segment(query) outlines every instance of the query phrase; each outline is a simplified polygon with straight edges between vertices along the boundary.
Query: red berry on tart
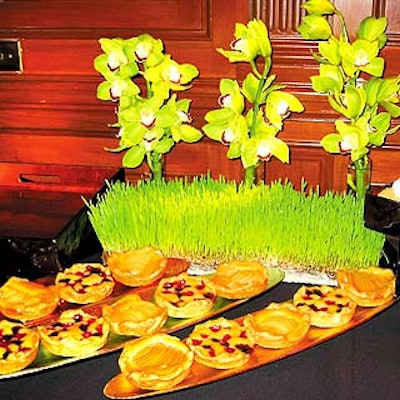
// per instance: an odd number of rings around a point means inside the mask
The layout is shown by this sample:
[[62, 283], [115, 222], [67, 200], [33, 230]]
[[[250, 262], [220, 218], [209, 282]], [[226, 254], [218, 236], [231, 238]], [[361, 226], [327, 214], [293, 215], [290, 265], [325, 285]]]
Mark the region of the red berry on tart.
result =
[[72, 303], [83, 304], [93, 303], [102, 300], [111, 294], [114, 288], [115, 284], [114, 280], [109, 269], [98, 263], [77, 263], [57, 274], [55, 282], [60, 291], [60, 297], [64, 300]]
[[42, 344], [47, 350], [53, 354], [66, 357], [82, 357], [93, 353], [105, 345], [107, 341], [109, 332], [109, 325], [102, 317], [98, 317], [85, 312], [81, 309], [71, 309], [61, 313], [57, 321], [47, 325], [42, 325], [37, 328], [40, 335]]
[[157, 304], [167, 310], [169, 316], [177, 318], [196, 318], [204, 315], [212, 309], [216, 298], [216, 290], [213, 284], [208, 278], [199, 276], [193, 276], [184, 272], [176, 276], [161, 279], [156, 288], [154, 294], [154, 299]]
[[0, 374], [7, 374], [16, 372], [25, 368], [33, 362], [38, 352], [39, 346], [39, 336], [36, 330], [26, 327], [19, 323], [9, 321], [4, 319], [0, 321]]
[[293, 304], [302, 311], [308, 313], [310, 317], [310, 322], [312, 326], [321, 327], [333, 327], [342, 325], [350, 321], [354, 315], [356, 307], [356, 303], [352, 301], [345, 291], [339, 288], [323, 285], [319, 286], [301, 286], [293, 296]]
[[239, 367], [247, 363], [254, 348], [255, 342], [253, 335], [247, 328], [235, 321], [222, 317], [196, 325], [186, 340], [186, 344], [191, 348], [195, 356], [195, 361], [208, 367], [220, 369], [227, 369]]

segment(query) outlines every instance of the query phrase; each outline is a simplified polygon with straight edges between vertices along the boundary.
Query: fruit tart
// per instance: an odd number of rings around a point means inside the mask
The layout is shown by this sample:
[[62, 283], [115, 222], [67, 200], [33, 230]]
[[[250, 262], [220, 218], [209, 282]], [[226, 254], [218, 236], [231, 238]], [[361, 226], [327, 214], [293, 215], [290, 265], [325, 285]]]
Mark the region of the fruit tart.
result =
[[350, 299], [344, 290], [336, 287], [332, 287], [325, 285], [319, 286], [301, 286], [296, 292], [293, 297], [293, 304], [300, 310], [309, 314], [311, 326], [322, 327], [333, 327], [345, 324], [353, 318], [356, 307], [356, 303]]
[[339, 285], [357, 305], [365, 307], [374, 307], [384, 304], [392, 299], [395, 294], [395, 276], [392, 270], [387, 268], [373, 267], [355, 270], [337, 270], [337, 280]]
[[102, 300], [111, 294], [115, 286], [115, 282], [111, 275], [110, 270], [99, 263], [76, 263], [63, 271], [58, 273], [56, 277], [55, 284], [59, 289], [61, 298], [71, 303], [84, 304], [93, 303]]
[[61, 313], [57, 321], [47, 325], [42, 325], [37, 328], [41, 338], [41, 342], [46, 349], [53, 354], [65, 357], [82, 357], [94, 353], [106, 344], [109, 332], [109, 325], [102, 317], [98, 317], [85, 312], [81, 309], [70, 309]]
[[254, 348], [255, 342], [253, 335], [246, 327], [233, 320], [229, 320], [223, 317], [221, 317], [197, 325], [185, 341], [194, 353], [196, 362], [212, 368], [221, 369], [229, 369], [239, 367], [247, 363]]
[[39, 283], [30, 281], [28, 279], [11, 276], [0, 288], [0, 312], [5, 316], [11, 319], [22, 321], [28, 321], [38, 319], [49, 315], [53, 313], [57, 307], [60, 299], [58, 288], [54, 285], [47, 286]]
[[286, 303], [272, 303], [263, 309], [247, 315], [243, 318], [243, 323], [252, 333], [255, 339], [255, 343], [260, 346], [265, 348], [278, 349], [289, 347], [298, 343], [304, 339], [308, 332], [310, 327], [310, 319], [309, 315], [301, 311], [292, 304]]
[[149, 246], [120, 253], [116, 252], [111, 253], [107, 259], [107, 265], [111, 272], [115, 280], [127, 286], [136, 287], [148, 285], [162, 277], [166, 269], [168, 259], [158, 250], [154, 249]]
[[12, 322], [5, 319], [0, 321], [0, 374], [8, 374], [16, 372], [25, 368], [31, 364], [35, 359], [39, 349], [39, 336], [35, 329], [25, 327], [22, 323]]
[[262, 263], [257, 261], [246, 261], [232, 260], [227, 262], [223, 263], [218, 266], [215, 274], [212, 279], [219, 296], [230, 299], [241, 299], [256, 296], [266, 289], [268, 282], [268, 271]]
[[119, 366], [123, 375], [133, 384], [143, 389], [152, 390], [166, 390], [173, 387], [184, 380], [190, 372], [193, 361], [193, 353], [179, 338], [166, 334], [157, 334], [143, 337], [130, 341], [125, 344], [118, 361]]
[[104, 305], [102, 308], [102, 317], [109, 323], [111, 331], [119, 335], [140, 336], [153, 334], [159, 331], [166, 321], [168, 317], [167, 310], [149, 301], [142, 300], [139, 294], [126, 294], [110, 305]]
[[204, 315], [212, 309], [216, 298], [216, 290], [213, 284], [208, 278], [199, 276], [193, 276], [184, 272], [175, 276], [161, 279], [156, 288], [154, 294], [154, 299], [157, 305], [166, 309], [169, 316], [177, 318], [196, 318]]

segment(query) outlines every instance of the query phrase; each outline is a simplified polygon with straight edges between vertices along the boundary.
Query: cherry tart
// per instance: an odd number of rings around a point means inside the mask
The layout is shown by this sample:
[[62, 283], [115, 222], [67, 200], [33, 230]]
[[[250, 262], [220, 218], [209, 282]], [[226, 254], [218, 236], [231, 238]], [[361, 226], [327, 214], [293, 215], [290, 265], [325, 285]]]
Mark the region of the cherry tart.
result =
[[167, 310], [169, 316], [177, 318], [196, 318], [204, 315], [212, 309], [216, 298], [216, 290], [212, 282], [207, 277], [193, 276], [185, 272], [175, 276], [161, 279], [156, 288], [154, 294], [154, 299], [157, 304]]
[[260, 346], [266, 348], [278, 349], [292, 346], [298, 343], [304, 339], [308, 332], [310, 327], [310, 319], [309, 315], [301, 311], [290, 303], [271, 303], [266, 308], [247, 315], [243, 318], [243, 323], [252, 333], [255, 339], [255, 343]]
[[154, 334], [160, 330], [168, 318], [167, 310], [149, 301], [142, 300], [138, 294], [129, 294], [122, 297], [110, 305], [104, 305], [102, 309], [103, 318], [110, 324], [110, 330], [116, 334], [132, 336], [140, 336]]
[[118, 363], [122, 374], [132, 383], [143, 389], [152, 390], [167, 390], [175, 386], [186, 378], [190, 372], [193, 361], [193, 353], [179, 338], [166, 334], [157, 334], [139, 338], [126, 343], [119, 358]]
[[29, 321], [39, 319], [53, 313], [57, 307], [60, 299], [58, 289], [53, 285], [46, 286], [39, 283], [30, 281], [28, 279], [11, 276], [3, 285], [0, 289], [0, 312], [8, 318], [21, 321]]
[[338, 285], [345, 290], [349, 297], [360, 306], [367, 307], [374, 307], [384, 304], [392, 299], [395, 294], [395, 276], [392, 270], [387, 268], [372, 267], [358, 270], [339, 270], [336, 275], [337, 277]]
[[159, 250], [153, 249], [150, 245], [139, 249], [135, 249], [120, 253], [116, 252], [109, 254], [107, 261], [107, 265], [110, 269], [115, 280], [127, 286], [136, 287], [148, 285], [154, 282], [163, 276], [167, 267], [168, 260]]
[[205, 322], [196, 326], [186, 340], [186, 344], [191, 348], [194, 353], [196, 362], [212, 368], [221, 369], [227, 369], [239, 367], [247, 363], [254, 348], [255, 342], [253, 335], [248, 329], [236, 321], [230, 320], [221, 317], [216, 319]]
[[92, 354], [104, 346], [107, 341], [109, 332], [109, 325], [102, 317], [98, 317], [87, 313], [80, 309], [71, 309], [61, 313], [57, 321], [47, 325], [42, 325], [37, 328], [41, 338], [41, 342], [46, 349], [53, 354], [65, 357], [81, 357]]
[[0, 374], [7, 374], [16, 372], [25, 368], [31, 364], [35, 359], [39, 349], [39, 336], [36, 330], [26, 327], [19, 323], [9, 321], [4, 319], [0, 321]]
[[55, 284], [60, 289], [60, 297], [64, 300], [72, 303], [83, 304], [93, 303], [102, 300], [111, 294], [115, 286], [115, 282], [108, 268], [99, 263], [77, 263], [57, 274]]
[[342, 325], [350, 321], [354, 315], [356, 307], [356, 303], [352, 301], [345, 291], [339, 288], [322, 285], [320, 286], [301, 286], [293, 296], [293, 303], [298, 309], [309, 314], [310, 318], [310, 322], [312, 326], [321, 327], [333, 327]]
[[257, 261], [248, 261], [232, 260], [227, 262], [223, 263], [218, 266], [215, 274], [212, 279], [217, 290], [217, 294], [222, 297], [230, 299], [241, 299], [256, 296], [266, 289], [269, 277], [268, 271], [263, 264]]

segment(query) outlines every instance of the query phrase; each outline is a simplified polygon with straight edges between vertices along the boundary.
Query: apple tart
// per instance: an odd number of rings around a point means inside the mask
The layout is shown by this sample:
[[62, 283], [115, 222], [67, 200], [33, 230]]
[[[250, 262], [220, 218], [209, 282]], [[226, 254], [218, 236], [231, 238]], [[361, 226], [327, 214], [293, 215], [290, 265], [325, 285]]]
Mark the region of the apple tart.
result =
[[261, 262], [255, 261], [245, 261], [233, 260], [220, 264], [217, 268], [215, 275], [211, 278], [214, 283], [219, 296], [230, 299], [239, 299], [251, 297], [258, 295], [266, 289], [268, 282], [268, 272], [266, 268]]
[[310, 327], [310, 319], [309, 315], [301, 311], [290, 303], [271, 303], [266, 308], [247, 315], [243, 318], [243, 324], [252, 332], [256, 344], [264, 348], [279, 349], [289, 347], [298, 343], [304, 339], [308, 332]]
[[53, 354], [65, 357], [82, 357], [94, 353], [106, 344], [109, 332], [109, 325], [103, 318], [92, 315], [80, 309], [70, 309], [61, 313], [57, 321], [47, 325], [42, 325], [37, 328], [41, 338], [41, 341], [46, 350]]
[[107, 259], [107, 265], [114, 279], [127, 286], [135, 287], [148, 285], [154, 282], [158, 279], [162, 277], [166, 269], [168, 259], [158, 250], [156, 250], [149, 246], [120, 253], [116, 252], [111, 253]]
[[110, 270], [99, 263], [76, 263], [63, 271], [58, 273], [56, 277], [55, 284], [60, 289], [60, 296], [62, 299], [71, 303], [84, 304], [93, 303], [102, 300], [111, 294], [115, 285], [114, 279], [112, 278]]
[[154, 299], [157, 305], [166, 309], [169, 316], [177, 318], [196, 318], [204, 315], [212, 309], [216, 298], [216, 290], [213, 283], [207, 277], [197, 276], [193, 276], [184, 272], [178, 275], [161, 279], [156, 288], [154, 294]]
[[293, 297], [293, 302], [296, 307], [302, 311], [308, 313], [310, 317], [310, 322], [312, 326], [321, 327], [333, 327], [342, 325], [348, 322], [353, 318], [356, 308], [356, 303], [350, 299], [344, 290], [336, 287], [332, 287], [325, 285], [319, 286], [301, 286], [296, 292]]
[[153, 334], [159, 331], [165, 323], [168, 317], [167, 310], [149, 301], [142, 300], [138, 294], [127, 294], [110, 305], [104, 305], [102, 308], [102, 316], [110, 325], [110, 330], [115, 333], [121, 335], [136, 336], [140, 336]]
[[25, 368], [31, 364], [35, 359], [39, 349], [39, 336], [36, 330], [26, 327], [22, 324], [4, 319], [0, 321], [0, 374], [7, 374], [16, 372]]
[[395, 276], [392, 270], [387, 268], [373, 267], [357, 270], [337, 270], [337, 280], [340, 287], [345, 290], [348, 295], [357, 305], [365, 307], [373, 307], [381, 305], [393, 298], [395, 294]]
[[194, 353], [195, 361], [209, 367], [219, 369], [229, 369], [239, 367], [247, 363], [254, 348], [255, 342], [253, 335], [246, 327], [233, 320], [229, 320], [222, 317], [196, 325], [186, 340], [187, 345], [191, 348]]
[[54, 285], [45, 286], [39, 283], [30, 281], [28, 279], [11, 276], [0, 288], [0, 312], [5, 316], [11, 319], [22, 321], [28, 321], [38, 319], [52, 314], [58, 306], [60, 300], [58, 288]]
[[126, 343], [119, 358], [118, 363], [122, 373], [131, 383], [143, 389], [152, 390], [166, 390], [173, 387], [184, 380], [190, 372], [193, 361], [193, 352], [177, 337], [161, 333], [139, 338]]

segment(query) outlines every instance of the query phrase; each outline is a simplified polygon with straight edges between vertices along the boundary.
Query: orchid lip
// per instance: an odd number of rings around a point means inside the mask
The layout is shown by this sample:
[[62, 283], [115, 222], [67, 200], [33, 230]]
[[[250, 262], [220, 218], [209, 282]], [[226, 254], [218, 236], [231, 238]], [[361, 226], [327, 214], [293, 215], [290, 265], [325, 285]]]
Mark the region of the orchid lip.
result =
[[221, 95], [218, 99], [218, 104], [222, 107], [229, 107], [232, 101], [232, 96], [229, 94], [224, 94], [226, 95]]

